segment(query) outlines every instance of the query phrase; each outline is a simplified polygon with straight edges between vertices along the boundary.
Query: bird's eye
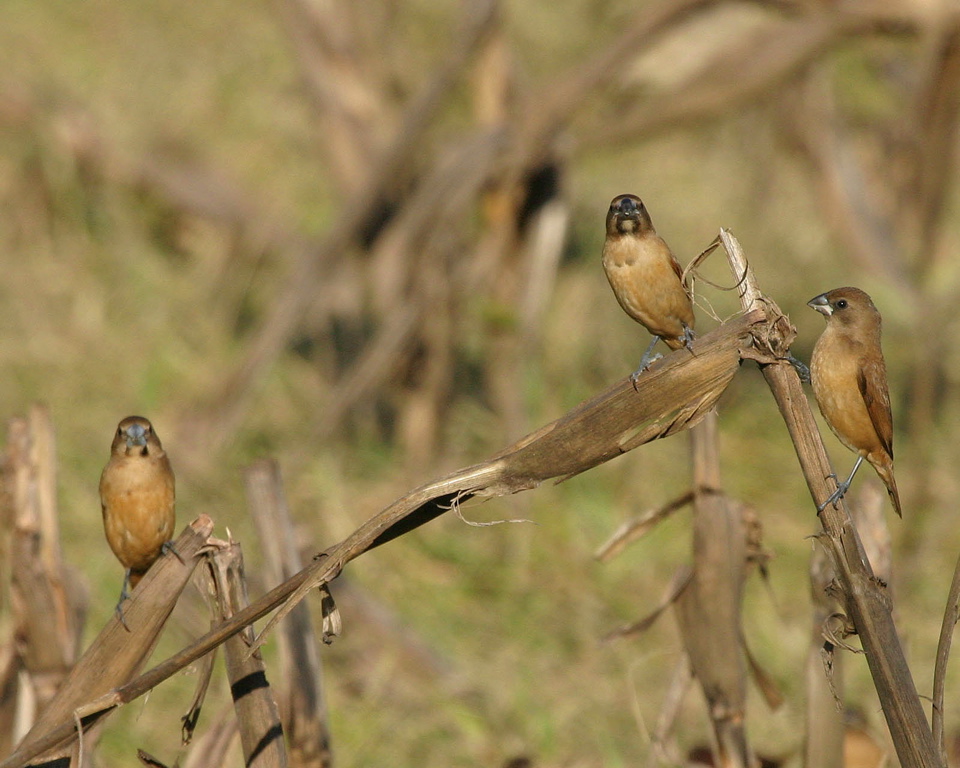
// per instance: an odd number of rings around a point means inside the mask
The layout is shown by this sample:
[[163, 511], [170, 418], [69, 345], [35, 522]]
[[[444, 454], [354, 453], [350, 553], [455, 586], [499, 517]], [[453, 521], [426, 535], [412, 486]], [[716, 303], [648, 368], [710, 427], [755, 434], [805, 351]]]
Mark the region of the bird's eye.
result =
[[839, 309], [843, 309], [847, 307], [848, 303], [845, 299], [841, 299], [837, 301], [836, 306]]

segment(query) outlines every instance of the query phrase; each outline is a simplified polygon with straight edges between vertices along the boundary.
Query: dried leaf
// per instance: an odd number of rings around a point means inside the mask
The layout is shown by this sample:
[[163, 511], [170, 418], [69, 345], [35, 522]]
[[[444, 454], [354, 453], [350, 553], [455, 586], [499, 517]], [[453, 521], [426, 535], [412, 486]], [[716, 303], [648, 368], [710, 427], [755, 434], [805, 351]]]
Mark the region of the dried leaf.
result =
[[261, 632], [253, 646], [258, 647], [278, 622], [315, 587], [334, 578], [346, 563], [364, 552], [405, 533], [444, 513], [455, 503], [476, 496], [500, 496], [537, 487], [542, 481], [557, 478], [558, 482], [578, 474], [645, 443], [695, 425], [713, 407], [740, 366], [740, 348], [755, 326], [765, 319], [761, 311], [741, 315], [695, 341], [692, 350], [683, 349], [672, 353], [650, 368], [635, 385], [627, 378], [553, 422], [517, 442], [486, 462], [459, 471], [417, 489], [377, 514], [344, 541], [325, 551], [324, 556], [309, 567], [307, 576]]

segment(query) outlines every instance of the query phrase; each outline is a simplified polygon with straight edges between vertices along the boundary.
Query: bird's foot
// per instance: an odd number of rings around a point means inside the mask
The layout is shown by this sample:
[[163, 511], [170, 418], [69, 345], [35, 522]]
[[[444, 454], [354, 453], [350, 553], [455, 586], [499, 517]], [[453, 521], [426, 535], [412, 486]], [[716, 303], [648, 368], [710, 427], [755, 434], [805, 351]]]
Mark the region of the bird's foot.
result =
[[636, 391], [639, 376], [648, 369], [651, 364], [662, 357], [660, 353], [654, 354], [653, 351], [660, 338], [659, 336], [653, 336], [650, 344], [642, 357], [638, 367], [635, 372], [629, 377]]
[[811, 375], [809, 367], [804, 363], [792, 355], [788, 353], [786, 359], [794, 368], [802, 382], [807, 383], [811, 383]]
[[123, 627], [125, 628], [129, 633], [130, 629], [126, 622], [124, 614], [122, 609], [122, 605], [125, 599], [130, 599], [127, 597], [121, 597], [117, 604], [115, 608], [115, 612], [118, 619]]
[[[837, 489], [817, 508], [818, 513], [822, 512], [826, 507], [837, 502], [844, 497], [850, 485], [849, 481], [838, 483]], [[827, 477], [831, 477], [836, 481], [836, 474], [832, 474]]]
[[682, 337], [685, 347], [694, 355], [692, 344], [695, 337], [694, 333], [690, 327], [684, 324], [683, 326], [684, 332]]
[[170, 553], [174, 554], [181, 563], [182, 564], [186, 564], [183, 558], [176, 549], [173, 541], [170, 540], [163, 543], [161, 547], [161, 554], [166, 555], [164, 554]]
[[648, 352], [641, 360], [637, 369], [629, 376], [635, 390], [638, 390], [638, 379], [652, 364], [663, 357], [662, 355], [658, 353], [651, 355]]
[[[818, 507], [818, 513], [831, 504], [834, 504], [842, 498], [851, 485], [852, 481], [864, 459], [864, 456], [859, 456], [850, 474], [845, 481], [837, 483], [837, 488], [828, 498], [823, 504]], [[836, 474], [832, 473], [826, 477], [837, 480]]]

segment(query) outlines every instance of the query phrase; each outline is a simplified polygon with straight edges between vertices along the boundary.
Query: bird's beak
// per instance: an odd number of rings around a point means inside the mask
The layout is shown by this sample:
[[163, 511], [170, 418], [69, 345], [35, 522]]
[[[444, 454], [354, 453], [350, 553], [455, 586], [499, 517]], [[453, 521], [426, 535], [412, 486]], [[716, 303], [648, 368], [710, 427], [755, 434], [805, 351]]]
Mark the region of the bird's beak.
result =
[[821, 294], [808, 301], [807, 305], [816, 311], [828, 317], [832, 314], [833, 309], [826, 297], [826, 294]]
[[142, 446], [146, 445], [146, 433], [144, 427], [139, 424], [134, 424], [126, 429], [126, 440], [128, 448], [135, 446]]
[[634, 219], [638, 218], [639, 214], [639, 208], [633, 200], [629, 198], [626, 198], [621, 201], [617, 209], [618, 214], [624, 217]]

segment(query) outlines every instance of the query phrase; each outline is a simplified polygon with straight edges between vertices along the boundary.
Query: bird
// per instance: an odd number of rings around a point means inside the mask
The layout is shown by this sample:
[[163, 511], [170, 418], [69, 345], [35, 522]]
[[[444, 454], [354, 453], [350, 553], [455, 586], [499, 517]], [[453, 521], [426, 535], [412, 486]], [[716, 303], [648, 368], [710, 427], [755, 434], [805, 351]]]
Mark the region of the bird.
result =
[[813, 391], [820, 410], [831, 430], [846, 447], [859, 455], [849, 476], [819, 508], [818, 512], [844, 496], [864, 458], [872, 465], [885, 485], [897, 514], [902, 517], [902, 509], [893, 467], [893, 423], [886, 368], [881, 346], [881, 316], [868, 294], [855, 287], [841, 287], [814, 297], [806, 304], [826, 317], [826, 327], [814, 347], [810, 369]]
[[105, 535], [110, 548], [125, 569], [124, 581], [116, 610], [123, 623], [122, 605], [142, 577], [163, 552], [170, 551], [176, 553], [170, 540], [175, 527], [175, 477], [170, 461], [150, 421], [142, 416], [129, 416], [120, 421], [113, 438], [110, 457], [102, 472], [99, 486]]
[[654, 336], [631, 379], [636, 387], [637, 378], [660, 356], [651, 357], [657, 342], [662, 339], [670, 349], [691, 348], [695, 318], [692, 301], [681, 281], [682, 271], [680, 265], [667, 244], [656, 232], [649, 214], [641, 198], [631, 194], [622, 194], [612, 200], [606, 218], [606, 235], [602, 251], [603, 268], [619, 304], [629, 316], [644, 326]]

